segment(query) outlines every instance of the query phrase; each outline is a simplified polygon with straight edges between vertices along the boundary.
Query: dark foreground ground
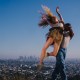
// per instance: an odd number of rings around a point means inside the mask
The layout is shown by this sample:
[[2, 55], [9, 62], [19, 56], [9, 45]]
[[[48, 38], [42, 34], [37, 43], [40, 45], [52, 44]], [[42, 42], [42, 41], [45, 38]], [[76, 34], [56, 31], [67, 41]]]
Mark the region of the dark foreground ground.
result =
[[[0, 80], [51, 80], [51, 77], [50, 76], [46, 76], [38, 74], [36, 76], [28, 75], [22, 75], [17, 73], [13, 75], [7, 76], [8, 75], [4, 75], [2, 78], [0, 75]], [[72, 77], [68, 77], [68, 80], [80, 80], [80, 75], [76, 75]], [[57, 80], [62, 80], [59, 78], [57, 78]]]
[[[36, 66], [37, 62], [36, 60], [30, 61], [26, 61], [22, 60], [24, 61], [20, 60], [22, 61], [18, 60], [0, 60], [0, 80], [50, 80], [51, 79], [51, 75], [54, 69], [55, 65], [55, 61], [53, 62], [51, 61], [47, 62], [46, 61], [44, 65], [45, 65], [41, 71], [38, 71]], [[68, 80], [80, 80], [80, 60], [67, 60], [66, 63], [66, 73], [68, 77]], [[61, 80], [60, 77], [60, 75], [58, 75], [57, 78], [57, 80]]]

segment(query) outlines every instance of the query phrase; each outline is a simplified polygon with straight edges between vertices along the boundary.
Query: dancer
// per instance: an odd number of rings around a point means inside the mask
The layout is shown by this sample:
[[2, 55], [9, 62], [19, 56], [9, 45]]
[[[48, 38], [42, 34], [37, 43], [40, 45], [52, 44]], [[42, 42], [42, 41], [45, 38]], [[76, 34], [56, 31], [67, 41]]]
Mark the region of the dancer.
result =
[[[64, 23], [64, 31], [63, 40], [61, 44], [60, 48], [57, 55], [56, 56], [56, 66], [52, 74], [52, 76], [51, 80], [55, 80], [56, 79], [58, 74], [60, 74], [61, 78], [61, 80], [67, 80], [67, 78], [65, 70], [65, 61], [66, 53], [68, 45], [74, 34], [70, 23], [66, 23], [65, 25]], [[49, 56], [51, 56], [53, 52], [49, 53], [48, 57]]]
[[[48, 7], [44, 6], [41, 7], [44, 9], [46, 13], [44, 14], [40, 13], [42, 14], [42, 18], [40, 24], [39, 22], [39, 26], [44, 27], [48, 25], [50, 25], [51, 28], [50, 29], [48, 34], [47, 35], [47, 40], [43, 47], [41, 52], [40, 61], [38, 67], [39, 65], [39, 69], [41, 69], [43, 65], [43, 61], [45, 57], [46, 55], [47, 57], [46, 49], [47, 51], [47, 49], [50, 45], [54, 45], [54, 49], [51, 55], [49, 56], [56, 56], [60, 47], [61, 42], [63, 38], [63, 29], [64, 29], [63, 25], [64, 23], [62, 18], [60, 14], [58, 13], [58, 14], [60, 18], [60, 20], [54, 15], [53, 15]], [[59, 8], [57, 6], [56, 11], [58, 12]]]

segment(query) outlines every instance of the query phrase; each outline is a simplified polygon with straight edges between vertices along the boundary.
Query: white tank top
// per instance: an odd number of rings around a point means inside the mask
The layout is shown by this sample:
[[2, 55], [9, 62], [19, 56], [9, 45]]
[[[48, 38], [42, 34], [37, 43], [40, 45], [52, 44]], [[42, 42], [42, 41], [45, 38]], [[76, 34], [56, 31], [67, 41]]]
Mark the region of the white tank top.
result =
[[52, 25], [54, 26], [52, 27], [62, 27], [63, 29], [63, 24], [61, 23], [57, 23]]

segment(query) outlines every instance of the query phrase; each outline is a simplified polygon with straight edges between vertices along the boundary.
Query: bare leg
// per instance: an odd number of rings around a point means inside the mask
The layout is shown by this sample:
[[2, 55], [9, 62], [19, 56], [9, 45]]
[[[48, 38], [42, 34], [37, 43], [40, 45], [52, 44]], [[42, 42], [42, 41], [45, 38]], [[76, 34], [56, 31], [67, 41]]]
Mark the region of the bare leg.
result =
[[43, 62], [43, 60], [45, 56], [47, 48], [53, 43], [53, 39], [51, 38], [49, 38], [46, 43], [45, 43], [43, 48], [42, 49], [40, 59], [40, 63], [38, 64], [42, 64]]
[[53, 52], [47, 53], [49, 57], [50, 56], [55, 56], [55, 58], [59, 50], [61, 41], [57, 44], [58, 43], [54, 43], [54, 47]]

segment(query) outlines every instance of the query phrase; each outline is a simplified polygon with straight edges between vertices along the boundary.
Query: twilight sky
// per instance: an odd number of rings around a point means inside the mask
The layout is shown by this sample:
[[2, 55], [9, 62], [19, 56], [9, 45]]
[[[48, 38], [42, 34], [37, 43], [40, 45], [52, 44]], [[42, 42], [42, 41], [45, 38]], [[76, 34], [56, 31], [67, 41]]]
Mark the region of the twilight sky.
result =
[[[57, 16], [56, 11], [55, 13], [56, 6], [59, 6], [60, 8], [60, 12], [62, 15], [66, 24], [67, 22], [71, 23], [75, 34], [74, 38], [71, 41], [68, 47], [67, 56], [67, 58], [80, 58], [80, 0], [0, 0], [0, 58], [18, 58], [18, 56], [28, 56], [32, 55], [39, 56], [41, 51], [41, 49], [44, 44], [46, 40], [45, 34], [49, 31], [48, 30], [50, 27], [43, 29], [39, 27], [38, 28], [38, 23], [40, 19], [40, 14], [37, 12], [40, 10], [42, 10], [41, 5], [45, 5], [49, 7], [53, 13]], [[50, 51], [54, 50], [53, 49], [53, 47], [51, 47], [47, 50]]]

